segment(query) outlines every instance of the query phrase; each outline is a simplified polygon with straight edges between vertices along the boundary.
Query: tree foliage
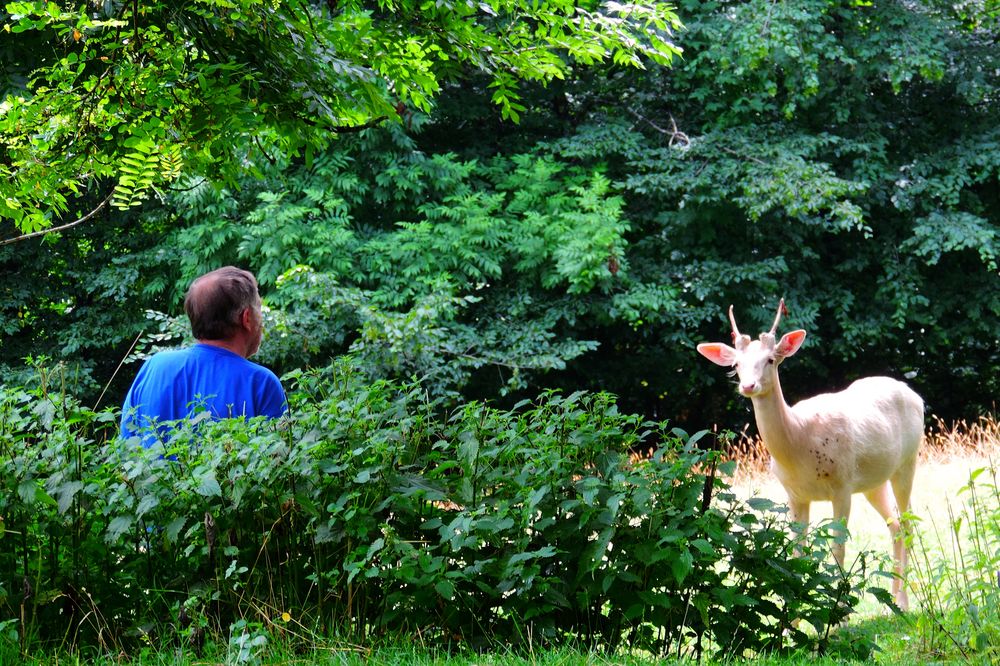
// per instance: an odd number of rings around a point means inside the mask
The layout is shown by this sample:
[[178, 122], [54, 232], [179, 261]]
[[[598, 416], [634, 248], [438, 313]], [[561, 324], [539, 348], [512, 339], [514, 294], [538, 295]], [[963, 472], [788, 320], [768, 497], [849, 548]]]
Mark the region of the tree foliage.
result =
[[[703, 317], [714, 325], [687, 330], [716, 340], [726, 335], [725, 308], [732, 302], [748, 328], [765, 329], [780, 295], [790, 303], [793, 325], [810, 329], [814, 343], [795, 361], [803, 366], [793, 396], [835, 387], [863, 374], [884, 373], [911, 378], [934, 412], [956, 414], [987, 408], [1000, 387], [995, 383], [1000, 315], [997, 231], [1000, 226], [1000, 167], [997, 126], [1000, 55], [994, 47], [1000, 24], [981, 7], [976, 21], [949, 3], [785, 3], [748, 2], [686, 15], [689, 28], [682, 42], [689, 56], [685, 68], [662, 80], [664, 87], [653, 94], [637, 89], [629, 104], [643, 119], [623, 132], [649, 131], [655, 120], [672, 116], [691, 142], [624, 152], [623, 186], [649, 215], [645, 237], [663, 239], [653, 264], [686, 285], [689, 303], [709, 306]], [[672, 366], [680, 371], [691, 364], [679, 359]]]
[[275, 151], [310, 154], [336, 134], [398, 118], [412, 108], [427, 111], [443, 83], [467, 71], [483, 72], [503, 116], [516, 119], [524, 109], [518, 89], [522, 81], [547, 82], [566, 77], [572, 63], [592, 64], [604, 62], [641, 67], [645, 61], [667, 63], [678, 52], [669, 40], [678, 20], [666, 5], [583, 2], [426, 2], [403, 0], [286, 3], [267, 0], [232, 0], [63, 3], [30, 0], [7, 3], [0, 15], [4, 67], [0, 93], [0, 216], [25, 234], [47, 228], [88, 204], [110, 201], [119, 208], [133, 207], [174, 180], [182, 170], [212, 174], [231, 183], [257, 158]]
[[[431, 377], [436, 390], [488, 397], [540, 384], [613, 390], [627, 409], [701, 425], [710, 417], [738, 427], [746, 421], [745, 403], [692, 352], [695, 342], [728, 337], [725, 311], [732, 302], [744, 329], [767, 329], [780, 296], [789, 304], [786, 325], [809, 329], [807, 347], [782, 372], [790, 399], [842, 387], [854, 377], [880, 372], [909, 380], [941, 416], [972, 416], [989, 409], [1000, 388], [1000, 331], [998, 64], [996, 15], [977, 3], [750, 2], [680, 3], [686, 28], [676, 38], [686, 55], [676, 68], [569, 67], [563, 79], [521, 88], [521, 102], [531, 111], [515, 126], [489, 101], [492, 74], [480, 72], [441, 86], [431, 112], [409, 111], [401, 122], [350, 133], [308, 157], [275, 150], [254, 154], [238, 184], [185, 171], [162, 200], [64, 232], [64, 242], [0, 247], [9, 278], [3, 285], [4, 363], [41, 353], [83, 364], [103, 386], [141, 329], [162, 337], [178, 331], [179, 295], [196, 274], [225, 262], [245, 265], [260, 275], [271, 319], [263, 359], [281, 370], [323, 363], [349, 351], [377, 377]], [[99, 316], [100, 284], [127, 295], [122, 306]], [[64, 329], [83, 345], [69, 348]]]
[[[181, 258], [179, 294], [190, 277], [221, 263], [253, 264], [269, 298], [273, 323], [264, 358], [285, 368], [321, 362], [339, 351], [354, 351], [377, 376], [421, 376], [444, 392], [463, 387], [475, 371], [488, 367], [500, 373], [500, 386], [523, 387], [527, 370], [562, 369], [566, 362], [595, 345], [568, 332], [577, 318], [587, 312], [590, 294], [608, 294], [628, 269], [620, 253], [629, 224], [622, 216], [623, 199], [609, 193], [610, 183], [598, 170], [579, 169], [545, 154], [498, 156], [489, 160], [461, 160], [450, 154], [427, 155], [417, 150], [412, 139], [396, 131], [346, 139], [305, 167], [283, 169], [273, 182], [259, 183], [253, 202], [203, 185], [173, 199], [192, 222], [179, 228], [166, 242]], [[247, 225], [217, 214], [235, 201], [229, 212], [246, 217]]]

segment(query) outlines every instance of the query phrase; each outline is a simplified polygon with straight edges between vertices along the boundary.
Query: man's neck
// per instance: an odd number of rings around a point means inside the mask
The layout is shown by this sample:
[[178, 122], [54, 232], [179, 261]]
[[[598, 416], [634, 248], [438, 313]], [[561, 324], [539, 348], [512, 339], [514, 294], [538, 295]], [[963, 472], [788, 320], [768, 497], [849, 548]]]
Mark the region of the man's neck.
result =
[[200, 344], [211, 346], [227, 350], [244, 358], [247, 358], [246, 349], [246, 345], [239, 337], [220, 340], [210, 340], [200, 339], [196, 342]]

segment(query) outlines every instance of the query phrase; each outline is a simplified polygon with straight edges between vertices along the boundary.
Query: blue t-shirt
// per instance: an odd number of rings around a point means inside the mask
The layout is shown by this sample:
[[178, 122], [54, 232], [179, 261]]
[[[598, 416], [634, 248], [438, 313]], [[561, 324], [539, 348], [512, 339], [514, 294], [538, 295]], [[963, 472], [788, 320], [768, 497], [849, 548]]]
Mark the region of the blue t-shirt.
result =
[[[226, 349], [199, 343], [187, 349], [157, 353], [144, 363], [126, 396], [123, 407], [121, 429], [123, 437], [136, 436], [139, 430], [152, 424], [187, 418], [203, 408], [215, 418], [268, 416], [276, 419], [287, 410], [286, 396], [278, 378], [273, 372]], [[152, 445], [151, 438], [143, 444]]]

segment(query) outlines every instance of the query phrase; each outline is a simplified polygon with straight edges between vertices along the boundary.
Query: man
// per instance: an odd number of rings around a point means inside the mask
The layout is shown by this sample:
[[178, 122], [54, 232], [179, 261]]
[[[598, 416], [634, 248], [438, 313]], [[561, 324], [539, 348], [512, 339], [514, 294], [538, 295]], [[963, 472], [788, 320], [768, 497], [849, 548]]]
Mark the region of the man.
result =
[[[233, 267], [226, 267], [204, 274], [192, 283], [185, 297], [184, 306], [198, 344], [189, 348], [157, 353], [144, 363], [124, 400], [121, 428], [123, 437], [137, 436], [145, 428], [159, 423], [186, 418], [203, 409], [216, 418], [267, 416], [277, 418], [287, 410], [285, 393], [276, 375], [271, 371], [247, 359], [258, 351], [262, 335], [261, 301], [256, 280], [252, 273]], [[143, 445], [149, 447], [155, 440], [148, 436], [143, 438]]]

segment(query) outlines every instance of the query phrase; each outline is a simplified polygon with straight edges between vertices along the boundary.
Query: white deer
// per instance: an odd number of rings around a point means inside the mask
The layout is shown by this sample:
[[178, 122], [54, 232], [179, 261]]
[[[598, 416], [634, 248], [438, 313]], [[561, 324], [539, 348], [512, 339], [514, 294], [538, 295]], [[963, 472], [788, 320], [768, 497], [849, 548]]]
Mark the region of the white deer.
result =
[[[886, 521], [892, 538], [895, 575], [891, 589], [896, 603], [903, 611], [909, 609], [904, 577], [908, 556], [899, 511], [908, 511], [919, 447], [923, 437], [924, 407], [922, 399], [904, 383], [884, 376], [859, 379], [841, 392], [821, 394], [789, 406], [782, 395], [777, 369], [782, 360], [797, 353], [807, 335], [804, 330], [789, 331], [776, 344], [775, 333], [785, 304], [782, 298], [771, 330], [752, 342], [749, 336], [740, 334], [730, 305], [729, 314], [735, 348], [721, 343], [698, 344], [697, 351], [719, 366], [735, 366], [739, 393], [751, 399], [760, 436], [772, 457], [771, 469], [786, 490], [792, 521], [806, 528], [812, 501], [832, 501], [834, 520], [848, 521], [853, 493], [862, 493]], [[845, 547], [842, 541], [832, 547], [835, 560], [844, 565]]]

